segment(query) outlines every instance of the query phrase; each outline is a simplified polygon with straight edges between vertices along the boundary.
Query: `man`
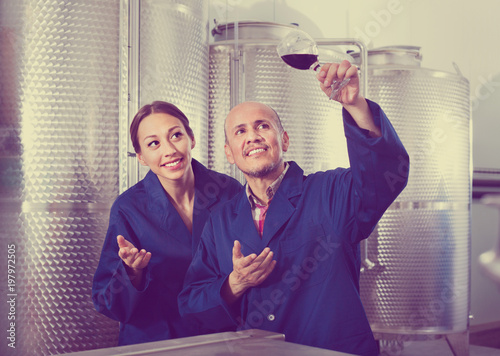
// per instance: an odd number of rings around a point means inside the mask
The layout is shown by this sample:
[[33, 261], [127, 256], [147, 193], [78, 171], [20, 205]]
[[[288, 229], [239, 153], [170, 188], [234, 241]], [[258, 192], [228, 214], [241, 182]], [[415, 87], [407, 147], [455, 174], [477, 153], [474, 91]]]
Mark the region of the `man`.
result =
[[252, 102], [243, 103], [233, 108], [226, 119], [226, 155], [230, 163], [235, 163], [244, 174], [247, 181], [246, 189], [214, 212], [205, 227], [198, 250], [186, 275], [185, 286], [179, 297], [180, 312], [187, 317], [193, 317], [216, 330], [243, 329], [255, 328], [284, 333], [287, 341], [361, 355], [377, 355], [378, 351], [359, 296], [359, 242], [369, 236], [381, 216], [406, 185], [409, 162], [408, 156], [396, 133], [380, 107], [359, 95], [359, 80], [357, 68], [346, 61], [339, 64], [325, 64], [317, 77], [324, 92], [330, 97], [332, 81], [350, 78], [348, 85], [341, 90], [336, 100], [342, 103], [344, 124], [351, 167], [312, 174], [306, 177], [295, 162], [284, 162], [283, 155], [290, 145], [289, 138], [273, 109], [263, 104]]

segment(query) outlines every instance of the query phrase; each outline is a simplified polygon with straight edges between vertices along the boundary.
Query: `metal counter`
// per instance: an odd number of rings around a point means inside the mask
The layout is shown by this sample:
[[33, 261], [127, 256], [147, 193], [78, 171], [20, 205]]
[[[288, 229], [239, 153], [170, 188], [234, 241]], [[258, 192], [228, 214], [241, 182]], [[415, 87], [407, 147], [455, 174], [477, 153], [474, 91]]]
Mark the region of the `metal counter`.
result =
[[220, 356], [229, 355], [256, 355], [263, 356], [268, 355], [307, 356], [335, 356], [350, 355], [350, 354], [285, 342], [285, 335], [256, 329], [236, 332], [227, 332], [176, 339], [140, 344], [103, 349], [99, 349], [67, 354], [68, 355], [78, 356], [135, 355], [154, 355], [158, 356], [163, 355], [205, 356], [214, 355]]

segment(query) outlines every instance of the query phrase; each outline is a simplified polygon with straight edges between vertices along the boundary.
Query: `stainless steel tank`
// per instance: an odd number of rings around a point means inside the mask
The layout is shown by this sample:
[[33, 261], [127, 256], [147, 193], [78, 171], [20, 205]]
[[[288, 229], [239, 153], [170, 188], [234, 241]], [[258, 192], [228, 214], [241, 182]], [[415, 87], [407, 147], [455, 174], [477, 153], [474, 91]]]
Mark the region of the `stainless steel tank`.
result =
[[410, 173], [407, 187], [384, 215], [368, 242], [366, 267], [360, 281], [362, 299], [372, 327], [377, 337], [401, 345], [404, 340], [417, 340], [422, 338], [444, 336], [457, 355], [468, 354], [468, 327], [470, 284], [470, 204], [471, 199], [470, 112], [469, 83], [462, 75], [422, 68], [419, 47], [389, 47], [370, 50], [368, 57], [368, 97], [379, 103], [391, 120], [410, 156]]
[[[195, 136], [196, 145], [193, 151], [193, 157], [202, 163], [207, 165], [208, 157], [208, 111], [207, 106], [208, 98], [207, 89], [209, 85], [208, 62], [208, 2], [204, 0], [135, 0], [130, 3], [136, 5], [133, 9], [131, 16], [138, 16], [140, 21], [137, 25], [138, 33], [136, 41], [132, 40], [131, 52], [137, 56], [138, 61], [131, 61], [130, 72], [138, 76], [137, 89], [131, 86], [130, 91], [132, 95], [131, 101], [137, 103], [137, 107], [130, 109], [131, 119], [140, 106], [150, 103], [155, 100], [163, 100], [177, 105], [188, 117]], [[142, 178], [149, 169], [141, 166], [138, 178]], [[137, 159], [132, 155], [130, 159], [136, 164]], [[134, 152], [130, 145], [129, 152]], [[131, 181], [129, 185], [135, 183]]]
[[12, 303], [2, 302], [0, 326], [13, 341], [4, 338], [0, 346], [2, 355], [46, 355], [117, 346], [118, 323], [95, 312], [91, 298], [92, 280], [106, 232], [110, 206], [118, 194], [136, 181], [141, 173], [127, 161], [137, 162], [135, 157], [127, 158], [128, 152], [133, 152], [128, 136], [129, 121], [140, 105], [155, 100], [173, 101], [189, 116], [197, 141], [194, 156], [206, 164], [208, 61], [208, 11], [206, 1], [77, 0], [73, 1], [6, 0], [0, 2], [0, 126], [0, 240], [5, 253], [1, 260], [7, 266], [6, 256], [16, 266], [1, 275], [2, 292]]
[[3, 331], [0, 355], [40, 355], [57, 354], [111, 345], [116, 342], [116, 324], [95, 312], [90, 295], [92, 279], [106, 229], [110, 205], [118, 193], [118, 133], [119, 49], [119, 1], [58, 1], [9, 0], [0, 2], [0, 110], [1, 114], [0, 159], [0, 236], [3, 268], [1, 283], [2, 299], [0, 324]]

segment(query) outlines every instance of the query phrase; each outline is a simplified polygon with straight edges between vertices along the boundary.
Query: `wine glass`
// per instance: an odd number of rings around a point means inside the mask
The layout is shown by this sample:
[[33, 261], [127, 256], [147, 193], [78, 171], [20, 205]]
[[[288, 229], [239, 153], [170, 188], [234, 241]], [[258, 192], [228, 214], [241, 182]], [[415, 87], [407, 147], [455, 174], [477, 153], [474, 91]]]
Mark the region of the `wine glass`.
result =
[[[300, 70], [309, 70], [317, 71], [321, 66], [319, 59], [319, 52], [318, 47], [315, 41], [310, 35], [303, 31], [298, 29], [292, 29], [281, 41], [277, 47], [278, 54], [287, 65]], [[342, 81], [334, 81], [331, 86], [332, 90], [330, 97], [330, 99], [335, 99], [340, 92], [351, 79], [347, 78]], [[340, 61], [348, 56], [335, 51], [329, 51], [333, 61]]]

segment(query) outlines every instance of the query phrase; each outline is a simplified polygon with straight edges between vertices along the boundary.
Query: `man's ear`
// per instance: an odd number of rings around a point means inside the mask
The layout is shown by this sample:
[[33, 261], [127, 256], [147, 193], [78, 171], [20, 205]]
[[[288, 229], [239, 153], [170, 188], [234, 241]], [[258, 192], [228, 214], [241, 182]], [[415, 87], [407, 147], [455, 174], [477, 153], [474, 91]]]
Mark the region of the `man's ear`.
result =
[[232, 152], [230, 148], [226, 143], [224, 146], [226, 157], [229, 163], [234, 164], [235, 162]]
[[190, 139], [192, 140], [191, 149], [195, 149], [194, 148], [196, 144], [195, 138], [193, 137]]
[[141, 154], [142, 153], [136, 153], [136, 156], [141, 165], [145, 166], [149, 166], [148, 165], [144, 160]]
[[287, 152], [289, 145], [289, 137], [286, 131], [284, 131], [282, 135], [282, 148], [283, 152]]

